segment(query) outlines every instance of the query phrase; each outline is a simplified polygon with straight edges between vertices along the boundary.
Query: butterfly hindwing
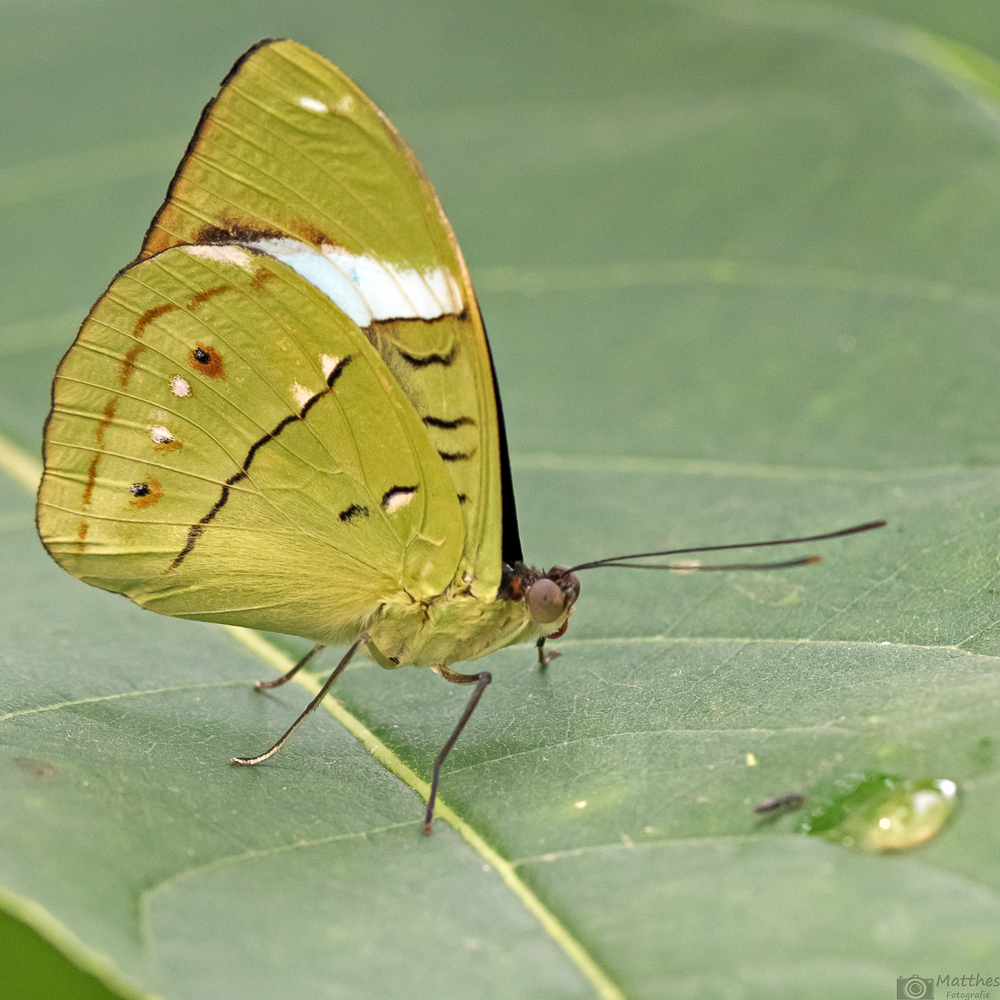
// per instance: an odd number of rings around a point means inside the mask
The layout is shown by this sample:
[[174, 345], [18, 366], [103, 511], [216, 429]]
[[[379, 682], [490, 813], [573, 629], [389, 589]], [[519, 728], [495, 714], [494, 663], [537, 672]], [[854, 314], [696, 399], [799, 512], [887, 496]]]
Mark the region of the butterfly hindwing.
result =
[[322, 57], [288, 40], [257, 45], [238, 62], [205, 113], [144, 244], [144, 258], [179, 244], [240, 244], [261, 249], [287, 264], [319, 289], [365, 332], [409, 398], [434, 449], [444, 463], [462, 507], [464, 541], [458, 572], [478, 596], [491, 599], [500, 581], [501, 532], [506, 532], [505, 547], [520, 558], [512, 493], [503, 510], [500, 430], [488, 345], [463, 258], [435, 194], [415, 157], [382, 113], [353, 82]]
[[39, 527], [53, 557], [76, 576], [162, 613], [292, 633], [327, 642], [354, 634], [387, 596], [405, 591], [417, 600], [442, 592], [453, 578], [462, 556], [463, 521], [455, 488], [416, 411], [363, 331], [324, 295], [283, 263], [237, 246], [195, 246], [169, 249], [123, 272], [94, 308], [57, 373], [46, 439], [46, 472], [39, 498]]

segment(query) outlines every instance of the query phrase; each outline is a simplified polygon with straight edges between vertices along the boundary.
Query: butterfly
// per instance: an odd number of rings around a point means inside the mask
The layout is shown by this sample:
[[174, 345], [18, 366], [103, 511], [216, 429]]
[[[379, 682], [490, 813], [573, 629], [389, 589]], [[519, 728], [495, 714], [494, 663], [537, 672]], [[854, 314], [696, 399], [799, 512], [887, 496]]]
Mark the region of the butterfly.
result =
[[580, 591], [577, 571], [666, 553], [650, 553], [540, 571], [523, 562], [500, 400], [487, 338], [464, 259], [434, 191], [416, 158], [387, 118], [349, 78], [321, 56], [289, 40], [266, 39], [240, 57], [207, 107], [135, 261], [118, 274], [90, 312], [57, 371], [44, 442], [45, 469], [36, 507], [39, 533], [50, 555], [72, 575], [160, 614], [298, 635], [317, 644], [289, 673], [258, 688], [283, 684], [325, 645], [350, 645], [321, 691], [279, 741], [262, 755], [232, 758], [244, 766], [268, 759], [323, 697], [359, 650], [383, 667], [430, 666], [449, 682], [476, 685], [467, 707], [436, 762], [423, 831], [430, 832], [441, 765], [492, 678], [488, 671], [465, 675], [450, 668], [518, 642], [535, 641], [542, 668], [551, 661], [543, 642], [563, 633]]

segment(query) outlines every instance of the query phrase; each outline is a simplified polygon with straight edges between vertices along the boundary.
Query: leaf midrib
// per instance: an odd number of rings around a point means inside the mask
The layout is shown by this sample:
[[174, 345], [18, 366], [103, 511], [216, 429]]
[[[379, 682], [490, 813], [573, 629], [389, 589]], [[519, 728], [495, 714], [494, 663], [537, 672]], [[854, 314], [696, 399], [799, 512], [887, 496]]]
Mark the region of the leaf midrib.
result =
[[[510, 862], [489, 844], [485, 837], [466, 821], [439, 795], [436, 801], [435, 815], [446, 821], [491, 867], [495, 868], [505, 884], [542, 925], [544, 929], [590, 982], [602, 1000], [625, 1000], [624, 995], [589, 953], [517, 874]], [[328, 696], [322, 704], [353, 735], [399, 780], [412, 789], [425, 802], [429, 796], [430, 787], [355, 716], [334, 699]], [[290, 669], [295, 661], [254, 631], [235, 626], [222, 626], [238, 640], [283, 674]], [[322, 686], [315, 677], [300, 672], [294, 679], [312, 693], [317, 694]]]

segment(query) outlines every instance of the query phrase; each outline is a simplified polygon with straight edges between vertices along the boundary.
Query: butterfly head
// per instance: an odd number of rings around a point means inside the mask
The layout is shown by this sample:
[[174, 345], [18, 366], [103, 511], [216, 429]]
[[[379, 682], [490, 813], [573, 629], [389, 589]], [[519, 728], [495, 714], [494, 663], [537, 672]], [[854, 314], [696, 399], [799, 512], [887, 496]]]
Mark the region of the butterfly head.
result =
[[569, 566], [558, 565], [547, 571], [538, 570], [519, 562], [512, 567], [505, 567], [504, 582], [502, 586], [502, 596], [508, 599], [521, 601], [531, 620], [539, 626], [552, 626], [561, 634], [580, 592], [580, 581]]

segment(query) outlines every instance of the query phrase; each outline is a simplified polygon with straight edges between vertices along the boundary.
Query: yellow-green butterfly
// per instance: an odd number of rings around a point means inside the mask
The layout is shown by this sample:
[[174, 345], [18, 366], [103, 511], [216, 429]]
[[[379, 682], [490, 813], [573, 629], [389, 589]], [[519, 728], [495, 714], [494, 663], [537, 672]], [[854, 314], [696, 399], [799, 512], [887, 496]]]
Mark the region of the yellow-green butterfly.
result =
[[[381, 111], [336, 66], [289, 40], [264, 40], [240, 58], [207, 108], [134, 263], [120, 273], [91, 311], [57, 372], [45, 435], [45, 471], [38, 497], [38, 529], [49, 554], [71, 574], [162, 614], [300, 635], [319, 644], [292, 672], [262, 688], [283, 683], [324, 644], [352, 644], [318, 696], [271, 750], [233, 763], [254, 764], [270, 756], [325, 694], [359, 648], [383, 667], [431, 666], [450, 682], [477, 684], [469, 704], [436, 762], [423, 830], [430, 832], [440, 766], [492, 677], [486, 672], [466, 676], [449, 668], [516, 642], [536, 640], [542, 666], [544, 637], [562, 632], [579, 592], [578, 578], [568, 566], [540, 572], [522, 562], [502, 417], [487, 340], [464, 260], [432, 187], [411, 151]], [[627, 564], [613, 558], [575, 568]]]

